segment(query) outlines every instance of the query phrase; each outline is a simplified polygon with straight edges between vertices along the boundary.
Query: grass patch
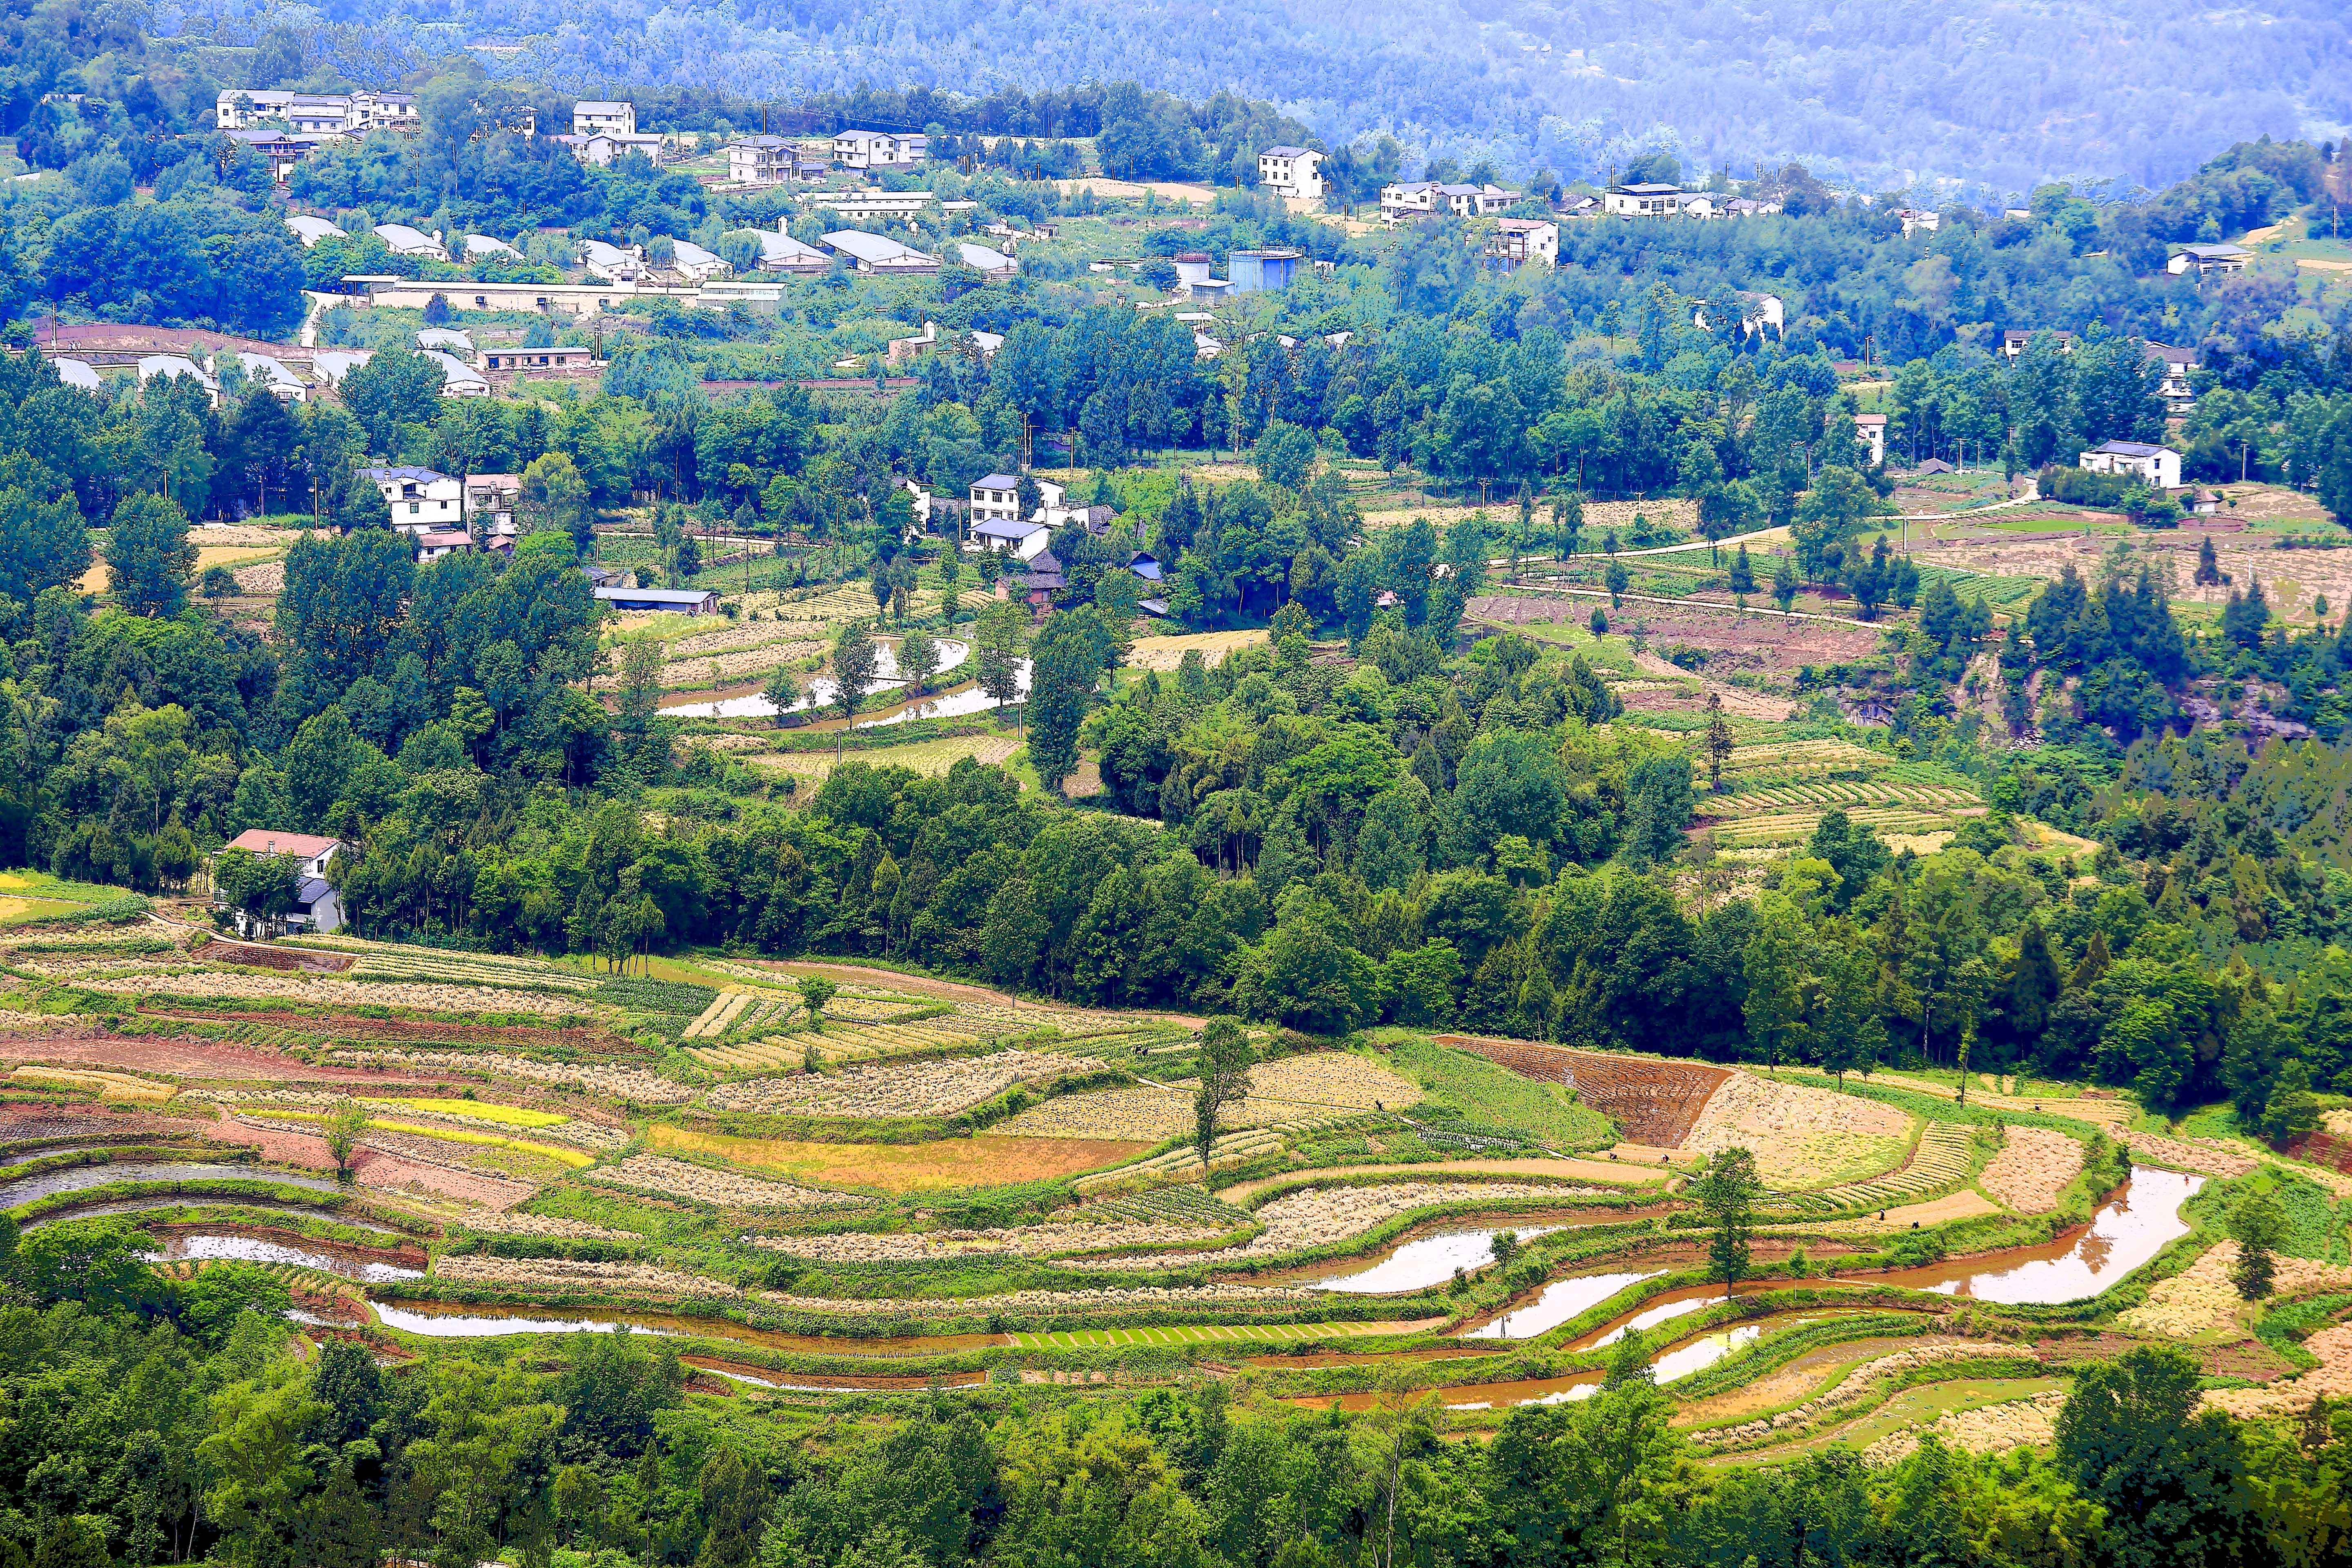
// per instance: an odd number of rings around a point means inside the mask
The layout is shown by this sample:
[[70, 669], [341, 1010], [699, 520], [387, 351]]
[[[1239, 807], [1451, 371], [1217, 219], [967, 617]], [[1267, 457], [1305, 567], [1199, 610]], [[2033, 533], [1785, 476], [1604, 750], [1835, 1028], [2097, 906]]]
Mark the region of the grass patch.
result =
[[1377, 1031], [1370, 1037], [1386, 1047], [1390, 1066], [1422, 1086], [1428, 1098], [1413, 1110], [1423, 1118], [1452, 1131], [1451, 1122], [1508, 1132], [1564, 1152], [1605, 1148], [1618, 1140], [1618, 1129], [1608, 1117], [1581, 1104], [1562, 1086], [1531, 1080], [1474, 1054], [1437, 1045], [1424, 1037], [1396, 1031]]
[[2274, 1197], [2285, 1217], [2287, 1226], [2276, 1250], [2287, 1256], [2341, 1264], [2352, 1263], [2352, 1245], [2347, 1245], [2347, 1222], [2352, 1218], [2352, 1205], [2339, 1205], [2327, 1189], [2306, 1178], [2267, 1163], [2225, 1184], [2211, 1182], [2189, 1201], [2188, 1213], [2193, 1223], [2216, 1235], [2227, 1234], [2230, 1212], [2246, 1196], [2259, 1193]]
[[689, 980], [631, 977], [606, 980], [596, 989], [593, 999], [633, 1011], [681, 1016], [689, 1019], [700, 1014], [719, 995], [718, 988]]

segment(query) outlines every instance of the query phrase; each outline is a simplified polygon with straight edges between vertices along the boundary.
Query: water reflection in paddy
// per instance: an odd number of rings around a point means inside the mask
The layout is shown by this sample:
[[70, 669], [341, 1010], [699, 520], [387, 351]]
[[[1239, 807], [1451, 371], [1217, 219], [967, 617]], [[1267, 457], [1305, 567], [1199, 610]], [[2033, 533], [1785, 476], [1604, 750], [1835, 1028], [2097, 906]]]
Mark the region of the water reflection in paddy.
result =
[[467, 1338], [527, 1333], [610, 1332], [620, 1329], [663, 1337], [677, 1337], [677, 1331], [621, 1320], [531, 1318], [518, 1314], [476, 1315], [466, 1312], [427, 1312], [412, 1310], [386, 1302], [370, 1302], [383, 1326], [433, 1337]]
[[327, 1192], [340, 1191], [337, 1182], [248, 1165], [216, 1163], [117, 1163], [68, 1167], [30, 1175], [0, 1185], [0, 1205], [12, 1207], [59, 1194], [124, 1182], [229, 1180], [257, 1182]]
[[1465, 1339], [1525, 1339], [1536, 1337], [1600, 1304], [1632, 1285], [1659, 1277], [1663, 1270], [1643, 1273], [1625, 1272], [1565, 1279], [1549, 1285], [1536, 1300], [1462, 1334]]
[[149, 1256], [170, 1261], [217, 1259], [299, 1265], [361, 1282], [383, 1282], [424, 1278], [425, 1269], [376, 1260], [350, 1258], [335, 1252], [295, 1246], [241, 1235], [194, 1234], [173, 1237], [162, 1253]]
[[2121, 1191], [2098, 1207], [2089, 1229], [2073, 1239], [1929, 1267], [1862, 1277], [1861, 1282], [1887, 1284], [2004, 1304], [2058, 1304], [2098, 1295], [2190, 1230], [2179, 1210], [2201, 1187], [2206, 1178], [2146, 1166], [2136, 1168]]
[[1456, 1268], [1474, 1269], [1493, 1261], [1493, 1238], [1502, 1230], [1512, 1230], [1523, 1241], [1565, 1227], [1559, 1225], [1518, 1227], [1503, 1226], [1446, 1231], [1403, 1244], [1380, 1262], [1358, 1272], [1310, 1282], [1314, 1289], [1351, 1293], [1384, 1294], [1421, 1289], [1450, 1279]]
[[703, 1337], [801, 1353], [853, 1357], [893, 1357], [942, 1355], [1009, 1345], [1013, 1341], [1003, 1333], [866, 1338], [798, 1335], [744, 1325], [721, 1318], [692, 1318], [657, 1312], [598, 1310], [596, 1318], [547, 1317], [561, 1308], [513, 1309], [468, 1303], [393, 1302], [371, 1298], [369, 1301], [384, 1325], [428, 1337], [487, 1337], [527, 1333], [610, 1332], [619, 1329], [667, 1337]]

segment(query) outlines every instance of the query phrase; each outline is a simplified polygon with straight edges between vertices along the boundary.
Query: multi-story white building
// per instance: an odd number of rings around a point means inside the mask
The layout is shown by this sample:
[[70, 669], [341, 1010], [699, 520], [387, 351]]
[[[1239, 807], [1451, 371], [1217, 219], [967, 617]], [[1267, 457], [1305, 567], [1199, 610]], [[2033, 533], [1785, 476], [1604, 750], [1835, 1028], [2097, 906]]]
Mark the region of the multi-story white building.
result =
[[1511, 270], [1530, 263], [1549, 268], [1558, 266], [1559, 228], [1556, 224], [1543, 220], [1503, 218], [1496, 221], [1496, 232], [1488, 244], [1487, 254], [1501, 260]]
[[226, 131], [249, 128], [257, 120], [285, 120], [287, 108], [297, 95], [289, 89], [233, 89], [221, 91], [217, 97], [215, 117], [217, 128]]
[[1886, 415], [1874, 413], [1856, 414], [1853, 421], [1857, 439], [1868, 452], [1870, 465], [1878, 466], [1884, 464], [1888, 420]]
[[351, 96], [346, 130], [362, 133], [378, 129], [415, 130], [422, 124], [416, 97], [411, 94], [368, 91], [364, 90]]
[[[970, 490], [970, 515], [975, 525], [984, 521], [1014, 522], [1032, 521], [1021, 517], [1018, 498], [1019, 478], [1003, 473], [992, 473], [973, 481]], [[1061, 509], [1065, 494], [1064, 487], [1050, 480], [1034, 479], [1040, 500], [1036, 521], [1042, 521]]]
[[425, 468], [406, 465], [366, 467], [358, 470], [361, 477], [375, 484], [391, 508], [394, 529], [411, 533], [464, 526], [466, 513], [463, 484], [459, 479]]
[[[2012, 362], [2021, 354], [2036, 335], [2047, 329], [2010, 329], [2003, 331], [2000, 351], [2005, 357]], [[2071, 355], [2076, 342], [2075, 334], [2070, 331], [2050, 331], [2061, 355]]]
[[907, 169], [921, 163], [927, 155], [927, 137], [921, 133], [906, 134], [854, 129], [841, 132], [833, 138], [833, 161], [845, 168], [866, 170]]
[[1261, 184], [1276, 194], [1292, 198], [1321, 200], [1325, 194], [1325, 183], [1319, 173], [1319, 165], [1326, 154], [1307, 148], [1290, 145], [1277, 145], [1262, 150], [1258, 161]]
[[606, 166], [631, 152], [640, 153], [650, 161], [658, 162], [666, 139], [658, 133], [623, 134], [618, 132], [599, 132], [589, 134], [556, 136], [550, 139], [563, 145], [582, 163], [599, 167]]
[[572, 134], [583, 137], [598, 134], [636, 135], [637, 130], [634, 103], [628, 100], [583, 100], [575, 101], [572, 113]]
[[728, 153], [730, 180], [738, 184], [782, 184], [793, 178], [796, 158], [796, 147], [784, 138], [770, 135], [743, 137], [730, 144]]
[[237, 89], [221, 91], [216, 99], [215, 121], [221, 131], [248, 130], [257, 121], [283, 121], [297, 134], [362, 134], [377, 129], [415, 130], [421, 121], [415, 95], [365, 90], [349, 95], [310, 94], [286, 89]]
[[[343, 924], [343, 911], [339, 894], [325, 879], [329, 865], [343, 847], [339, 840], [327, 837], [255, 828], [245, 830], [223, 847], [223, 852], [238, 849], [257, 856], [293, 861], [297, 889], [294, 908], [277, 923], [288, 930], [331, 933]], [[237, 910], [234, 917], [240, 935], [250, 935], [263, 923]], [[215, 907], [226, 910], [231, 907], [216, 896]]]
[[1603, 194], [1602, 205], [1604, 215], [1622, 216], [1673, 216], [1681, 211], [1683, 193], [1679, 186], [1668, 184], [1646, 182], [1625, 184], [1613, 184]]
[[2088, 471], [2136, 477], [2150, 486], [2165, 489], [2179, 489], [2180, 454], [2170, 447], [2137, 442], [2112, 440], [2080, 454], [2079, 466]]
[[2158, 394], [2166, 401], [2168, 414], [2184, 414], [2193, 407], [2195, 399], [2189, 374], [2198, 368], [2200, 363], [2194, 350], [2149, 342], [2144, 345], [2150, 358], [2162, 365], [2162, 376]]

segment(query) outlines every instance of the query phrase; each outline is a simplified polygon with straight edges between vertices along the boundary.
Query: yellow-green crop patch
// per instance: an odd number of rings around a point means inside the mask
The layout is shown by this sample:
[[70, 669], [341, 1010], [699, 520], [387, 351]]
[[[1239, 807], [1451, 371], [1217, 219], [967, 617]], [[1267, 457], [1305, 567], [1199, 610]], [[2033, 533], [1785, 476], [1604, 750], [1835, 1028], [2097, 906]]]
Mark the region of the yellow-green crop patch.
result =
[[362, 1099], [362, 1104], [425, 1111], [527, 1128], [560, 1125], [571, 1120], [568, 1116], [494, 1103], [456, 1099], [402, 1098], [398, 1099]]
[[[425, 1137], [451, 1142], [505, 1149], [541, 1156], [575, 1169], [594, 1165], [596, 1158], [574, 1149], [499, 1135], [372, 1116], [363, 1123], [367, 1128]], [[238, 1114], [257, 1115], [278, 1121], [323, 1123], [329, 1119], [320, 1113], [292, 1111], [270, 1105], [237, 1106]]]

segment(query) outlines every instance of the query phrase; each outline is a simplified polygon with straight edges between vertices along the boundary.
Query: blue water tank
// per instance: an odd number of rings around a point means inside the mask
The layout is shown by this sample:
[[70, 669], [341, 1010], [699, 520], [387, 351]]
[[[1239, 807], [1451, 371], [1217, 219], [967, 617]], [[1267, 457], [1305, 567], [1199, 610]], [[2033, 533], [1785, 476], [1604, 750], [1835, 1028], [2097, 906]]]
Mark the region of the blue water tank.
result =
[[1230, 253], [1230, 268], [1234, 292], [1239, 294], [1286, 289], [1292, 280], [1299, 253], [1286, 250], [1235, 250]]

